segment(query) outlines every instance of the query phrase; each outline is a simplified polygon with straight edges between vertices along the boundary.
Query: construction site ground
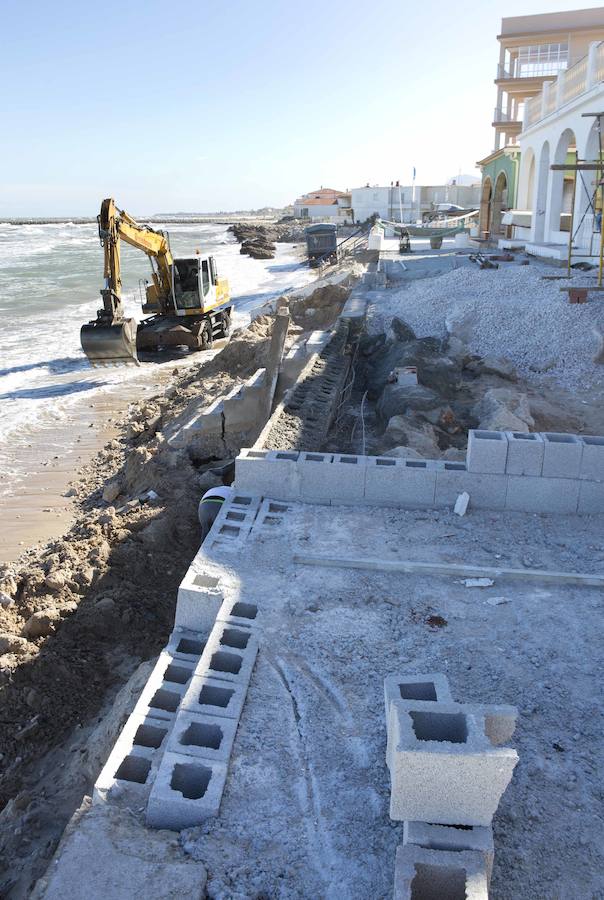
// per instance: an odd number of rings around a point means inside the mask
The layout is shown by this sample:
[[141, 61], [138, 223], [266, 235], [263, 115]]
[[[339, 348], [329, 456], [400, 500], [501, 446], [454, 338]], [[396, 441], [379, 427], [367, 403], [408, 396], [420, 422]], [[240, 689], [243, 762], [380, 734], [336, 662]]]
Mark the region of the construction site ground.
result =
[[382, 681], [387, 674], [445, 672], [455, 701], [517, 704], [520, 714], [512, 743], [521, 758], [494, 820], [495, 860], [491, 896], [500, 900], [601, 898], [601, 784], [598, 761], [603, 704], [597, 673], [602, 667], [602, 590], [499, 579], [490, 587], [467, 587], [459, 577], [430, 577], [345, 568], [325, 568], [294, 561], [294, 556], [427, 561], [604, 573], [604, 547], [599, 517], [543, 517], [473, 511], [462, 519], [448, 511], [411, 511], [291, 504], [278, 523], [254, 527], [246, 542], [233, 551], [220, 547], [210, 555], [239, 579], [241, 599], [258, 604], [261, 646], [236, 739], [219, 817], [180, 833], [179, 844], [186, 857], [202, 862], [208, 872], [207, 891], [211, 900], [247, 900], [251, 898], [354, 900], [391, 898], [395, 848], [402, 840], [402, 823], [389, 820], [390, 781], [385, 762], [386, 733]]
[[[490, 588], [471, 588], [451, 578], [308, 566], [293, 562], [293, 554], [388, 558], [604, 573], [603, 517], [541, 516], [471, 510], [461, 519], [449, 512], [293, 505], [273, 529], [253, 532], [235, 557], [226, 552], [221, 561], [236, 568], [243, 593], [255, 598], [264, 613], [261, 646], [238, 731], [219, 817], [198, 828], [167, 837], [176, 858], [200, 860], [208, 870], [207, 897], [216, 900], [362, 899], [391, 897], [395, 847], [402, 839], [402, 824], [389, 821], [389, 776], [385, 763], [384, 676], [391, 673], [446, 672], [456, 701], [515, 704], [521, 712], [513, 742], [521, 758], [494, 821], [496, 855], [491, 894], [495, 898], [602, 898], [600, 728], [603, 704], [597, 674], [602, 668], [601, 590], [498, 579]], [[270, 327], [262, 321], [206, 367], [187, 367], [159, 395], [133, 409], [110, 443], [76, 480], [76, 517], [71, 533], [0, 571], [3, 591], [18, 583], [15, 603], [0, 609], [0, 630], [19, 636], [30, 616], [47, 610], [51, 623], [45, 634], [29, 637], [22, 655], [5, 653], [1, 673], [0, 897], [25, 898], [46, 869], [68, 819], [90, 789], [149, 672], [153, 660], [172, 628], [177, 588], [200, 543], [196, 509], [212, 461], [169, 451], [159, 435], [144, 429], [160, 409], [161, 427], [187, 417], [190, 404], [202, 407], [262, 366]], [[574, 377], [592, 363], [587, 339], [583, 366], [559, 395], [561, 431], [565, 407], [571, 431], [586, 405], [596, 434], [601, 387], [594, 383], [588, 404]], [[458, 268], [474, 271], [449, 248], [418, 263], [417, 274], [428, 291]], [[101, 499], [105, 485], [120, 478], [122, 498], [110, 507]], [[57, 569], [69, 572], [64, 589], [47, 590], [44, 577]], [[390, 316], [400, 308], [391, 291], [372, 293], [374, 310], [392, 300]], [[158, 503], [126, 505], [148, 487], [160, 494]], [[358, 439], [336, 429], [328, 438], [359, 449]], [[483, 272], [496, 295], [501, 273]], [[538, 376], [531, 381], [535, 405], [543, 398]], [[417, 290], [412, 274], [400, 297]], [[442, 281], [442, 306], [448, 306], [447, 282]], [[297, 329], [313, 330], [311, 314]], [[351, 399], [358, 415], [361, 395]]]

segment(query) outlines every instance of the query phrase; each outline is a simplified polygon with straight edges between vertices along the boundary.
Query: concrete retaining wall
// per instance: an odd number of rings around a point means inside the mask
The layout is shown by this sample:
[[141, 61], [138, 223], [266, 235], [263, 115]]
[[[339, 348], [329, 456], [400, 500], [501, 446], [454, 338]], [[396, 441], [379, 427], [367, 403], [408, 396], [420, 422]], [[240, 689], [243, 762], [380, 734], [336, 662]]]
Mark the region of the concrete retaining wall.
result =
[[553, 433], [528, 434], [470, 430], [466, 462], [393, 458], [311, 452], [242, 449], [236, 461], [235, 483], [238, 490], [279, 500], [329, 504], [362, 504], [408, 508], [453, 506], [460, 493], [468, 491], [471, 507], [500, 510], [505, 509], [535, 513], [583, 514], [604, 513], [604, 437]]

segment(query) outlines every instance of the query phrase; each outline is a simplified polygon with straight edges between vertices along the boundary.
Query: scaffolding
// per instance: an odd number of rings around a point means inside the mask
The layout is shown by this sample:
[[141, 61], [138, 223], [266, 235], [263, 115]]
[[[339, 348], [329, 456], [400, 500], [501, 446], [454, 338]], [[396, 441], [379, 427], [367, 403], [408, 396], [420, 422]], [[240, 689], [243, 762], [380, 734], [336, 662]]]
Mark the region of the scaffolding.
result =
[[[604, 162], [602, 156], [602, 119], [604, 112], [584, 113], [583, 117], [595, 118], [598, 137], [598, 161], [579, 160], [577, 156], [574, 164], [563, 163], [551, 165], [551, 171], [573, 172], [571, 212], [568, 246], [567, 274], [570, 278], [571, 272], [573, 243], [589, 211], [592, 210], [595, 224], [597, 219], [596, 202], [599, 192], [600, 206], [598, 288], [602, 288], [604, 249], [604, 230], [602, 226], [602, 213], [604, 209]], [[580, 177], [582, 185], [588, 200], [588, 204], [575, 230], [575, 208], [577, 189], [577, 173]], [[591, 195], [582, 173], [589, 171], [596, 172], [595, 184]]]

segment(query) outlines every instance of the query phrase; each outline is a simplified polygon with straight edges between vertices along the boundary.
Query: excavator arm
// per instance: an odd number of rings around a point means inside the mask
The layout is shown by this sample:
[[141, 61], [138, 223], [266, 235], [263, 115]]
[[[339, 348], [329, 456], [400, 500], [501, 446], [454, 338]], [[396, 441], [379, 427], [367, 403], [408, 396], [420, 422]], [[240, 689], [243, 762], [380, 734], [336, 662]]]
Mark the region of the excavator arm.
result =
[[113, 198], [103, 200], [98, 218], [99, 236], [104, 252], [104, 286], [101, 292], [103, 307], [97, 311], [97, 319], [82, 326], [81, 333], [81, 345], [93, 366], [131, 363], [138, 365], [136, 342], [137, 325], [135, 319], [125, 319], [121, 295], [122, 290], [120, 252], [121, 240], [136, 248], [144, 251], [155, 264], [152, 277], [154, 285], [147, 289], [147, 299], [160, 311], [165, 312], [168, 305], [173, 302], [173, 260], [167, 237], [163, 233], [139, 224], [125, 212], [117, 208]]

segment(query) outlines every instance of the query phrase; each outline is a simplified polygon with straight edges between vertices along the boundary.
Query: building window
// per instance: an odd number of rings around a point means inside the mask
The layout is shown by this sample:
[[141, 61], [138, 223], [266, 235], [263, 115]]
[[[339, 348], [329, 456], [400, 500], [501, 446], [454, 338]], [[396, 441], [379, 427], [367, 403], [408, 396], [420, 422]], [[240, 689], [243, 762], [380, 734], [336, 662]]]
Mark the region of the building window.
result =
[[514, 77], [525, 78], [554, 75], [568, 66], [568, 43], [553, 43], [549, 44], [523, 46], [518, 49], [513, 72]]

